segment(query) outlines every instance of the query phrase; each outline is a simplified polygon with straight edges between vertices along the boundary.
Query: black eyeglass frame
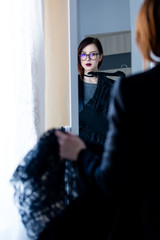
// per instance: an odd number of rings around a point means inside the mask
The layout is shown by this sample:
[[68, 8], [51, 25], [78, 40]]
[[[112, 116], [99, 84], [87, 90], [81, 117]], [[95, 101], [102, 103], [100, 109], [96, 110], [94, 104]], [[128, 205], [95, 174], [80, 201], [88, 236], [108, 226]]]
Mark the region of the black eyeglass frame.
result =
[[[98, 54], [99, 55], [101, 54], [99, 53], [90, 53], [88, 54], [83, 53], [79, 54], [80, 59], [83, 61], [84, 61], [88, 58], [87, 57], [89, 57], [89, 59], [94, 61], [95, 60], [96, 60]], [[91, 55], [96, 55], [95, 59], [92, 59], [90, 56]], [[83, 58], [82, 60], [81, 55], [86, 55], [86, 57], [84, 60]]]

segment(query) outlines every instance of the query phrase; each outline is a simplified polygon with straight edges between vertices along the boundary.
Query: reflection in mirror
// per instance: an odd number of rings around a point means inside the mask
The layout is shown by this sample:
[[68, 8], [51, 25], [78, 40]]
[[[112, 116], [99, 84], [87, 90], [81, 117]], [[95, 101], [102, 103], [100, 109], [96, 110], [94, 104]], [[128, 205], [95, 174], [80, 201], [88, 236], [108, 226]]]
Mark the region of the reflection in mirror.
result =
[[[111, 90], [115, 81], [109, 77], [114, 76], [118, 77], [126, 75], [121, 71], [113, 72], [115, 73], [99, 71], [103, 63], [104, 55], [102, 45], [98, 38], [86, 37], [80, 43], [78, 49], [78, 69], [79, 73], [78, 78], [78, 83], [79, 109], [79, 135], [83, 140], [97, 144], [103, 147], [106, 138], [106, 134], [108, 129], [108, 118], [107, 118], [109, 106]], [[103, 150], [98, 148], [101, 152], [95, 152], [101, 154]], [[95, 150], [95, 148], [92, 147], [92, 150]]]
[[79, 100], [79, 136], [86, 141], [91, 141], [96, 144], [100, 144], [103, 145], [106, 137], [106, 133], [108, 129], [108, 123], [107, 116], [109, 104], [110, 94], [114, 81], [114, 80], [107, 78], [103, 71], [101, 74], [97, 74], [102, 64], [103, 60], [103, 49], [100, 41], [96, 38], [91, 37], [87, 37], [82, 40], [79, 45], [78, 50], [78, 68], [79, 74], [78, 78]]
[[[122, 5], [121, 1], [105, 0], [96, 1], [88, 0], [83, 0], [78, 2], [78, 40], [80, 43], [78, 53], [79, 88], [79, 135], [87, 141], [91, 141], [99, 145], [103, 145], [108, 127], [108, 123], [107, 116], [111, 90], [114, 83], [119, 77], [111, 76], [106, 76], [104, 72], [114, 73], [121, 70], [126, 75], [131, 74], [131, 42], [130, 19], [130, 9], [129, 0], [124, 0]], [[99, 41], [99, 45], [96, 41], [90, 42], [86, 42], [82, 39], [86, 39], [90, 37]], [[95, 72], [100, 71], [101, 75], [88, 75], [89, 71]], [[96, 61], [101, 61], [100, 64], [95, 66]], [[101, 53], [98, 55], [91, 55], [91, 53]], [[83, 72], [80, 71], [80, 63], [83, 70]], [[102, 45], [102, 47], [98, 46]]]

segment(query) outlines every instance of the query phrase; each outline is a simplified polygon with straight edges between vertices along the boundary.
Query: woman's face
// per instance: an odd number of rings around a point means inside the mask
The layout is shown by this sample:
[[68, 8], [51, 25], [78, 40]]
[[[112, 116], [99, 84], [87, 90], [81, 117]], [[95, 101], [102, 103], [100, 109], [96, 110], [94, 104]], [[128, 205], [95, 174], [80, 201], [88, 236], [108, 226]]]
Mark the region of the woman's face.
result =
[[98, 63], [102, 60], [103, 56], [103, 54], [100, 55], [98, 49], [95, 44], [90, 44], [88, 45], [84, 48], [83, 49], [81, 53], [80, 59], [82, 67], [84, 68], [84, 74], [88, 74], [87, 73], [92, 71], [94, 72], [98, 71]]

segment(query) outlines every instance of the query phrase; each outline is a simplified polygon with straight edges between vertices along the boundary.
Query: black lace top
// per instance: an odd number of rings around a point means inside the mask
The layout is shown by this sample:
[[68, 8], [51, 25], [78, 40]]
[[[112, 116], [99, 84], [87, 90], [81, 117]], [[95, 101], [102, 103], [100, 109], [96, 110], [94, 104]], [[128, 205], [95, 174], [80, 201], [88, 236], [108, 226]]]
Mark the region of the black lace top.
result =
[[80, 179], [78, 169], [76, 163], [68, 160], [61, 160], [59, 156], [59, 147], [55, 133], [54, 135], [55, 129], [51, 129], [42, 135], [33, 149], [29, 151], [22, 161], [17, 167], [12, 177], [11, 182], [14, 188], [14, 198], [18, 208], [23, 223], [27, 231], [27, 233], [30, 239], [37, 239], [39, 235], [50, 221], [54, 218], [73, 200], [79, 195], [82, 190], [82, 183]]

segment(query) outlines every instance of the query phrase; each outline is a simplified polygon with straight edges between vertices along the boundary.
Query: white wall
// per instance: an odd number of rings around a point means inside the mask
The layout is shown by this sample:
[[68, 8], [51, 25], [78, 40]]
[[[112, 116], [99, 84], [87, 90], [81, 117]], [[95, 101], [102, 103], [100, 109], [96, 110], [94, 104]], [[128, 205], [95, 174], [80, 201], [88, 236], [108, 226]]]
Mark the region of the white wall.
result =
[[[131, 29], [130, 22], [130, 0], [78, 0], [77, 3], [78, 26], [78, 40], [79, 42], [86, 36], [84, 35], [97, 34], [113, 32], [122, 31], [127, 31]], [[132, 0], [134, 3], [135, 1]]]

